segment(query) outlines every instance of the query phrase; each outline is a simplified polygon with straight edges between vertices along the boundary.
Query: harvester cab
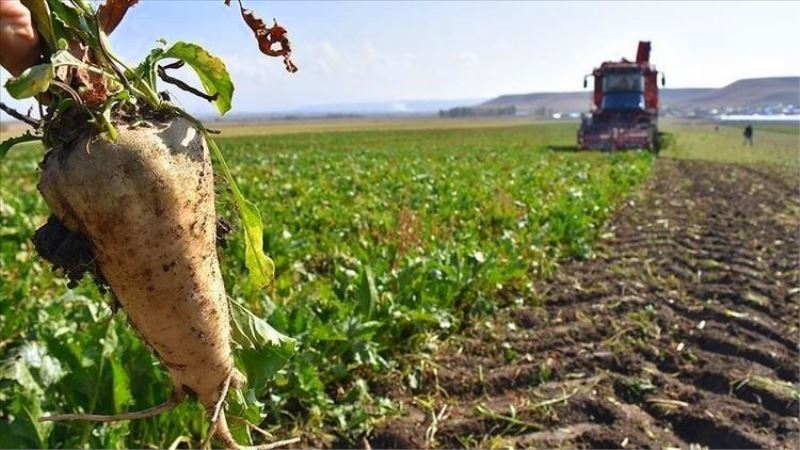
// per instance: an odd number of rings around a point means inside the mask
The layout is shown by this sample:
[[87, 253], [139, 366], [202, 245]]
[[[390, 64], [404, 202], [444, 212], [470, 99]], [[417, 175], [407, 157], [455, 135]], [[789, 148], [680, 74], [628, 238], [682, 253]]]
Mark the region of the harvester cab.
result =
[[588, 77], [594, 77], [594, 89], [590, 114], [583, 116], [581, 126], [578, 132], [578, 147], [582, 149], [595, 149], [608, 150], [640, 148], [658, 151], [658, 134], [657, 125], [659, 100], [658, 95], [658, 73], [653, 65], [649, 63], [650, 49], [650, 42], [640, 41], [635, 62], [624, 59], [618, 62], [605, 62], [584, 78], [584, 87], [588, 87]]

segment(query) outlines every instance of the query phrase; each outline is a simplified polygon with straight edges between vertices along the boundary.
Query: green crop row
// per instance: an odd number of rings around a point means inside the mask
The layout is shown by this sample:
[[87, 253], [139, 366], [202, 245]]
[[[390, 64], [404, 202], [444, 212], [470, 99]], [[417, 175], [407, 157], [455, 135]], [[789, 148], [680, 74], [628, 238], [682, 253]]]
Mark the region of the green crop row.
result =
[[[501, 128], [313, 133], [219, 140], [244, 195], [259, 205], [265, 219], [264, 247], [276, 264], [276, 280], [266, 291], [247, 286], [240, 239], [234, 237], [220, 253], [228, 292], [267, 319], [278, 330], [297, 339], [297, 353], [274, 379], [254, 379], [248, 393], [266, 404], [266, 418], [244, 415], [280, 438], [298, 429], [318, 444], [351, 444], [397, 406], [381, 395], [380, 378], [390, 372], [413, 387], [421, 383], [416, 363], [435, 350], [437, 343], [479, 317], [506, 305], [539, 302], [532, 281], [553, 272], [563, 259], [591, 257], [593, 239], [613, 208], [648, 172], [652, 159], [649, 153], [632, 152], [609, 154], [552, 151], [572, 143], [575, 125], [530, 125]], [[112, 424], [38, 424], [35, 419], [43, 413], [78, 412], [115, 413], [146, 408], [165, 400], [172, 388], [162, 368], [127, 325], [123, 313], [111, 314], [109, 303], [87, 279], [73, 290], [34, 253], [30, 238], [48, 213], [35, 187], [40, 150], [31, 148], [11, 154], [0, 166], [0, 350], [0, 447], [121, 448], [166, 447], [183, 442], [198, 447], [207, 430], [198, 405], [189, 403], [153, 419]], [[233, 220], [232, 205], [220, 204], [219, 211]]]

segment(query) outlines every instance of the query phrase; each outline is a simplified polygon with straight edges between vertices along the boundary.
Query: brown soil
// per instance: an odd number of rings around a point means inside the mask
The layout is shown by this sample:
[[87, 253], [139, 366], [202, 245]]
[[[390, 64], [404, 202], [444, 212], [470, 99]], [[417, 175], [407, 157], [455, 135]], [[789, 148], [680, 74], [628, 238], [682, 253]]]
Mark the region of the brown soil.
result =
[[527, 299], [528, 306], [506, 310], [494, 319], [473, 327], [464, 338], [454, 340], [419, 372], [419, 388], [412, 390], [398, 381], [392, 389], [392, 396], [403, 403], [405, 412], [374, 432], [368, 442], [373, 448], [470, 447], [533, 447], [654, 448], [695, 444], [718, 448], [797, 448], [800, 443], [798, 354], [798, 314], [800, 310], [798, 213], [800, 209], [798, 185], [770, 169], [661, 159], [643, 189], [628, 200], [603, 231], [595, 259], [566, 263], [556, 277], [538, 284], [539, 299]]
[[102, 292], [107, 290], [107, 284], [97, 269], [91, 241], [82, 234], [68, 230], [55, 215], [51, 215], [45, 225], [39, 228], [32, 239], [35, 248], [38, 254], [53, 265], [53, 270], [62, 270], [69, 281], [67, 285], [71, 288], [75, 287], [85, 274], [91, 275]]

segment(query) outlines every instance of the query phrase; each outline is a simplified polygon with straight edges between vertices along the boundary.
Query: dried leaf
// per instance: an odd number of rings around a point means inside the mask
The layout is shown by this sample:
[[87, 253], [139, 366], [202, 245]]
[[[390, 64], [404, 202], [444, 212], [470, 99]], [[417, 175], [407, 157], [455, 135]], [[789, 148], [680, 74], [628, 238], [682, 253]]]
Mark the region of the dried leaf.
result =
[[104, 76], [93, 72], [88, 72], [83, 69], [78, 69], [77, 76], [85, 86], [85, 88], [79, 90], [79, 94], [86, 105], [93, 108], [103, 105], [107, 99], [109, 94], [107, 84]]
[[[95, 72], [91, 72], [85, 68], [81, 67], [69, 67], [70, 71], [67, 77], [69, 81], [63, 80], [76, 89], [84, 103], [90, 107], [98, 107], [104, 104], [108, 96], [108, 87], [104, 76]], [[93, 63], [92, 54], [89, 47], [81, 43], [74, 42], [70, 44], [69, 52], [79, 60], [85, 63]]]
[[[253, 32], [258, 43], [260, 51], [266, 55], [274, 57], [283, 57], [286, 70], [292, 73], [296, 72], [298, 69], [291, 59], [291, 45], [287, 35], [287, 30], [279, 25], [274, 19], [273, 28], [268, 28], [263, 20], [255, 16], [253, 12], [244, 8], [242, 0], [238, 0], [242, 16], [245, 22]], [[279, 49], [273, 49], [273, 44], [278, 44]], [[225, 0], [226, 5], [230, 6], [230, 0]]]
[[138, 3], [139, 0], [106, 0], [106, 3], [100, 6], [97, 12], [97, 17], [100, 24], [101, 28], [106, 34], [110, 34], [117, 27], [124, 17], [128, 9]]

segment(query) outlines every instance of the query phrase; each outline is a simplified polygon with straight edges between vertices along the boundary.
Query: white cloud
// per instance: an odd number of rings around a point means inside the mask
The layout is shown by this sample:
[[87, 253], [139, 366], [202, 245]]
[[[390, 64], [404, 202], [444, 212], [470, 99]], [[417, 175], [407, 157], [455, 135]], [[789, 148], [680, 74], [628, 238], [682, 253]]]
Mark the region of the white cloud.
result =
[[463, 51], [456, 54], [453, 59], [459, 63], [463, 63], [472, 64], [477, 63], [480, 59], [476, 53], [469, 51]]

